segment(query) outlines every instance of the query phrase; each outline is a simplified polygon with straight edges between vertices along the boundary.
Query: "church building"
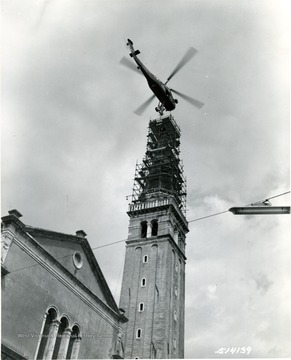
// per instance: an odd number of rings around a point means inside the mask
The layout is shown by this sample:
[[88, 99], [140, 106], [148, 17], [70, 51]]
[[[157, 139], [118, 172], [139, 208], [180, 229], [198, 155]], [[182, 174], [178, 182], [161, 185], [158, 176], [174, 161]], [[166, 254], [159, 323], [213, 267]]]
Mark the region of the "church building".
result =
[[89, 244], [84, 231], [77, 231], [75, 235], [70, 235], [25, 225], [20, 219], [22, 215], [16, 210], [11, 210], [7, 216], [2, 217], [2, 251], [1, 256], [2, 288], [2, 346], [1, 357], [5, 360], [18, 359], [88, 359], [123, 358], [123, 346], [121, 340], [122, 328], [127, 319], [118, 308]]

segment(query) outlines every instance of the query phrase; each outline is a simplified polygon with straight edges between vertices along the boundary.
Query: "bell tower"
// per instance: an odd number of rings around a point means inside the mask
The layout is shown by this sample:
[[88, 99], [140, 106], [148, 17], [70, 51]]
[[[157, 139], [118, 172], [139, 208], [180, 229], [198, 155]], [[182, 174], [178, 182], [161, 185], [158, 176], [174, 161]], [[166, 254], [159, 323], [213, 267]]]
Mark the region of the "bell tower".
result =
[[166, 115], [150, 121], [147, 139], [146, 154], [141, 164], [137, 164], [135, 174], [132, 198], [128, 211], [129, 219], [129, 231], [126, 243], [126, 252], [120, 302], [120, 306], [125, 312], [125, 316], [130, 320], [125, 324], [123, 341], [125, 358], [184, 358], [184, 317], [185, 295], [185, 236], [189, 230], [185, 215], [186, 197], [186, 184], [179, 155], [180, 139], [180, 129], [171, 115]]

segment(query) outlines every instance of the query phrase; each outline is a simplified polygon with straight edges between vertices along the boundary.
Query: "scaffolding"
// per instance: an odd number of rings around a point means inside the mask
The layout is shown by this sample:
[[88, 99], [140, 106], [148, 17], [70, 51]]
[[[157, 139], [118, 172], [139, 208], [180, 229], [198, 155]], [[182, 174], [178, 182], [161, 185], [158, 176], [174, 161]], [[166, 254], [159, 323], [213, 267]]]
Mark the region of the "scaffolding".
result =
[[146, 202], [153, 198], [161, 198], [170, 196], [175, 199], [178, 206], [185, 216], [186, 209], [186, 180], [183, 174], [183, 166], [179, 157], [180, 153], [180, 129], [171, 115], [167, 115], [150, 121], [148, 130], [146, 150], [145, 156], [142, 163], [136, 165], [132, 197], [132, 203], [135, 204]]

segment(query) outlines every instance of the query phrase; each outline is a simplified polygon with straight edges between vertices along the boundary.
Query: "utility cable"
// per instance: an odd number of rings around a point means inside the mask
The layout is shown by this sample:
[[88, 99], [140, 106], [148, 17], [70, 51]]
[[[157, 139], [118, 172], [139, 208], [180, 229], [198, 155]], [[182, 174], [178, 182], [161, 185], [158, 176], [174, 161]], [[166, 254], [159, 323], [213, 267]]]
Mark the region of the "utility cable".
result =
[[[267, 199], [261, 200], [255, 203], [262, 203], [271, 199], [279, 197], [287, 194], [291, 192], [289, 191], [282, 193], [281, 194], [266, 198]], [[247, 206], [249, 206], [253, 204], [254, 203], [246, 205]]]
[[209, 215], [202, 217], [198, 218], [188, 221], [188, 223], [194, 222], [197, 221], [211, 217], [219, 215], [224, 213], [229, 212], [229, 210], [225, 210], [225, 211], [220, 212]]
[[99, 249], [101, 248], [116, 244], [117, 243], [124, 242], [128, 239], [124, 239], [122, 240], [121, 240], [114, 242], [106, 244], [92, 248], [90, 249], [93, 250]]
[[[23, 270], [24, 270], [37, 266], [41, 265], [37, 263], [37, 264], [30, 265], [22, 268], [11, 271], [9, 271], [8, 275], [9, 274]], [[67, 257], [72, 256], [72, 254], [70, 254], [59, 258], [55, 258], [55, 260], [60, 260]]]
[[[211, 217], [215, 216], [229, 212], [229, 210], [225, 210], [225, 211], [220, 212], [209, 215], [202, 217], [198, 218], [188, 221], [188, 223], [197, 221]], [[281, 194], [266, 198], [266, 199], [258, 201], [254, 203], [246, 205], [244, 206], [249, 206], [253, 204], [260, 203], [262, 203], [271, 199], [279, 197], [287, 194], [291, 192], [289, 191], [288, 191]]]

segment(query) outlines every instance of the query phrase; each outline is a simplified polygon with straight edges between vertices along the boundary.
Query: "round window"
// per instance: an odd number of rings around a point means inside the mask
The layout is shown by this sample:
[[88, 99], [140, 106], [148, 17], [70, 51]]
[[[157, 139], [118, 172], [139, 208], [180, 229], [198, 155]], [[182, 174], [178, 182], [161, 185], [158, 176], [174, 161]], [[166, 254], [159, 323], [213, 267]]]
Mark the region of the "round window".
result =
[[80, 252], [75, 252], [73, 255], [73, 263], [76, 268], [79, 269], [83, 266], [83, 261], [82, 256]]

